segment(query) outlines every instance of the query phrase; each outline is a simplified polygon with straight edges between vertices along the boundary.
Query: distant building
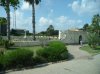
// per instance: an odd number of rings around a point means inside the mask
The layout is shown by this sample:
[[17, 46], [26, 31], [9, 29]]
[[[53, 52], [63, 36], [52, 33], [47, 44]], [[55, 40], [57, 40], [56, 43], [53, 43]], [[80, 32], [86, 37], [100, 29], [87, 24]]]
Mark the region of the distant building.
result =
[[0, 35], [5, 36], [7, 35], [7, 22], [6, 18], [0, 17]]
[[27, 35], [29, 33], [28, 29], [27, 31], [23, 29], [12, 29], [11, 31], [11, 35], [17, 36], [21, 35], [25, 35], [25, 31]]
[[88, 41], [87, 36], [87, 32], [82, 30], [76, 29], [70, 29], [72, 30], [67, 30], [63, 32], [64, 31], [59, 31], [59, 39], [63, 41], [64, 43], [71, 44], [80, 44], [80, 41], [84, 41], [82, 42], [85, 43]]

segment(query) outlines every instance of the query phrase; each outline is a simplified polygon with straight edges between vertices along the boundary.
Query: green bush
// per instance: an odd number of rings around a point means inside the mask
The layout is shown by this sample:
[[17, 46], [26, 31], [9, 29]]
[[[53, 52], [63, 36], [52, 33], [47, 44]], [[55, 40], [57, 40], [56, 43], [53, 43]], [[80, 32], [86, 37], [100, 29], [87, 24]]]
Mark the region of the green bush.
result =
[[0, 70], [1, 72], [4, 68], [2, 61], [3, 57], [4, 56], [0, 55]]
[[7, 53], [0, 58], [1, 62], [1, 65], [2, 63], [5, 69], [18, 68], [25, 67], [33, 64], [33, 52], [29, 50], [21, 49], [16, 49], [18, 50], [14, 50], [12, 51]]
[[4, 47], [7, 49], [10, 47], [14, 45], [14, 43], [8, 40], [5, 40], [4, 43]]
[[66, 48], [65, 44], [59, 41], [53, 41], [49, 43], [48, 47], [46, 47], [43, 49], [37, 51], [37, 55], [42, 57], [46, 59], [48, 62], [52, 62], [66, 59], [67, 57], [68, 59], [68, 50]]
[[0, 35], [0, 46], [3, 46], [4, 45], [4, 41], [2, 37]]
[[88, 45], [93, 48], [94, 48], [98, 47], [96, 46], [100, 44], [100, 40], [99, 36], [95, 33], [89, 33], [88, 36]]
[[14, 45], [14, 43], [8, 40], [4, 40], [1, 36], [0, 38], [0, 46], [5, 47], [7, 49], [12, 46]]
[[40, 64], [48, 62], [46, 60], [46, 59], [40, 56], [35, 56], [34, 59], [34, 63], [36, 64]]

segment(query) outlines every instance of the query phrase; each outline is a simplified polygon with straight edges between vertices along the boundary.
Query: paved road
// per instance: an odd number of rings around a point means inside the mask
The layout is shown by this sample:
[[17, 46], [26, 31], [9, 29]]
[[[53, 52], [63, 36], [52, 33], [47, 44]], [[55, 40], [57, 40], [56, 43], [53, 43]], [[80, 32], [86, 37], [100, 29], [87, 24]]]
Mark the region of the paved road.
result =
[[87, 58], [91, 56], [86, 52], [81, 50], [79, 50], [79, 46], [68, 46], [68, 49], [71, 54], [75, 56], [73, 57], [76, 58], [70, 61], [67, 61], [58, 63], [52, 64], [42, 67], [40, 67], [32, 69], [20, 71], [11, 72], [5, 73], [8, 74], [100, 74], [100, 54], [93, 57], [93, 59], [89, 59]]

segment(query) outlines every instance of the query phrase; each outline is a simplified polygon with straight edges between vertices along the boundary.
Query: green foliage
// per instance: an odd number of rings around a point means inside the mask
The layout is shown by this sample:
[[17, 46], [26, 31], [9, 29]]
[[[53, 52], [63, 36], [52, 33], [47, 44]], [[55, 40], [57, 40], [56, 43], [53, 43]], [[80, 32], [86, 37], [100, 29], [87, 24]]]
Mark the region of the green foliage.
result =
[[3, 63], [2, 61], [3, 57], [4, 56], [0, 55], [0, 70], [1, 72], [4, 68]]
[[94, 56], [95, 55], [100, 54], [100, 46], [97, 46], [95, 49], [90, 47], [91, 46], [86, 45], [80, 48], [81, 49], [88, 52], [89, 53]]
[[29, 50], [21, 49], [16, 49], [18, 50], [14, 50], [5, 54], [6, 55], [2, 55], [0, 58], [0, 64], [3, 65], [4, 68], [7, 69], [19, 68], [27, 66], [32, 65], [33, 61], [32, 57], [33, 59], [33, 52]]
[[0, 35], [0, 46], [4, 45], [4, 41], [2, 37]]
[[[19, 5], [19, 0], [9, 0], [10, 7], [11, 5], [12, 7], [17, 8]], [[0, 0], [0, 6], [6, 7], [7, 3], [6, 4], [6, 0]]]
[[[34, 0], [34, 3], [37, 5], [42, 1], [40, 0]], [[33, 1], [33, 0], [23, 0], [30, 3], [31, 5]]]
[[5, 47], [7, 49], [12, 46], [14, 45], [14, 43], [8, 40], [4, 40], [1, 36], [0, 38], [0, 46]]
[[7, 49], [10, 47], [14, 45], [14, 43], [8, 40], [5, 40], [4, 43], [4, 47]]
[[6, 18], [2, 17], [0, 17], [0, 25], [4, 25], [8, 23], [7, 22]]
[[[36, 55], [33, 59], [35, 64], [39, 64], [47, 62], [45, 58], [42, 57], [37, 55], [37, 57]], [[38, 52], [39, 52], [39, 51], [38, 50]]]
[[47, 29], [47, 35], [52, 36], [54, 31], [54, 29], [53, 25], [50, 25]]
[[48, 47], [46, 47], [43, 49], [41, 49], [37, 51], [37, 55], [38, 55], [44, 58], [49, 62], [52, 61], [50, 62], [62, 60], [68, 58], [68, 50], [66, 48], [65, 44], [61, 43], [63, 42], [55, 41], [51, 41], [53, 42], [50, 42]]
[[85, 24], [83, 27], [83, 30], [87, 31], [89, 26], [89, 24]]
[[100, 32], [100, 18], [99, 14], [96, 15], [94, 15], [92, 20], [92, 24], [91, 25], [93, 29], [93, 31], [97, 32], [98, 29]]
[[96, 48], [97, 45], [100, 45], [100, 18], [99, 14], [95, 15], [94, 15], [92, 20], [92, 24], [90, 25], [89, 26], [87, 31], [89, 32], [88, 37], [88, 43], [92, 48]]
[[96, 48], [96, 44], [97, 46], [100, 42], [100, 39], [98, 35], [95, 33], [90, 33], [88, 36], [88, 43], [90, 47]]

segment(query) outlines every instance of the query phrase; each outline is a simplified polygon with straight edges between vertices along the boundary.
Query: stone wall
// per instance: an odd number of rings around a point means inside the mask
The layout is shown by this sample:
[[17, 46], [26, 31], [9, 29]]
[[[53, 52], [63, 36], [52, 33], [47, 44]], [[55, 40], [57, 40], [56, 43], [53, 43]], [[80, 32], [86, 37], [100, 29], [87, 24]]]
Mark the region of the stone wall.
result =
[[85, 31], [74, 31], [66, 30], [68, 31], [61, 32], [60, 35], [60, 41], [61, 39], [64, 43], [71, 44], [79, 44], [79, 36], [81, 35], [82, 36], [82, 40], [84, 44], [85, 43], [88, 41], [87, 36], [87, 32]]

